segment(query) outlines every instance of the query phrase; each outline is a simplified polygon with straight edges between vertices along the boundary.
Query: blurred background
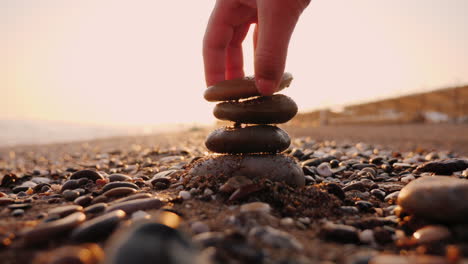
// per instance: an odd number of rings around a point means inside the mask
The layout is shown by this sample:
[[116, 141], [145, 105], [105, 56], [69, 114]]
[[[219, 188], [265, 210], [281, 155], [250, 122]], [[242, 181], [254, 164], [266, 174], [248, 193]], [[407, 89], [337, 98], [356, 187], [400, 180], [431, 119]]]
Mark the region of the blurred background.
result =
[[[2, 0], [0, 4], [0, 138], [0, 145], [28, 144], [87, 139], [107, 136], [143, 134], [204, 126], [215, 122], [212, 112], [213, 104], [205, 102], [202, 95], [205, 88], [201, 50], [204, 31], [214, 1], [92, 0], [69, 1], [57, 0]], [[290, 45], [286, 69], [295, 76], [292, 86], [284, 91], [297, 102], [301, 113], [289, 124], [300, 127], [370, 124], [468, 123], [468, 15], [468, 0], [400, 0], [386, 1], [364, 0], [313, 0], [297, 26]], [[253, 74], [252, 40], [250, 32], [244, 44], [246, 74]]]

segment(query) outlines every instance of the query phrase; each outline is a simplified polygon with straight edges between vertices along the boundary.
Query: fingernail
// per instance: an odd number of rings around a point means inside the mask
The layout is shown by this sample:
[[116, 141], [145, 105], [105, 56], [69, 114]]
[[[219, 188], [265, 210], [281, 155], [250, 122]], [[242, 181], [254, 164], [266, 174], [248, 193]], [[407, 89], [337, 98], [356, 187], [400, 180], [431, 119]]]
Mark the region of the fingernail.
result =
[[261, 95], [270, 95], [274, 94], [277, 90], [277, 83], [271, 80], [262, 79], [258, 79], [257, 82], [257, 88]]

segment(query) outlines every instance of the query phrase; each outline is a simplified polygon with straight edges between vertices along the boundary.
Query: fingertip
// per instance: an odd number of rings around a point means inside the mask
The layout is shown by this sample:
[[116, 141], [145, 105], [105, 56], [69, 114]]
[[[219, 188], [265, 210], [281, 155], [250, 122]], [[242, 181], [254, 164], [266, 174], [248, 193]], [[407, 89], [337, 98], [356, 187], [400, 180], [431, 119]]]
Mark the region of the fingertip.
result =
[[256, 85], [258, 90], [260, 94], [266, 96], [273, 95], [277, 90], [278, 86], [278, 82], [272, 81], [274, 80], [269, 80], [261, 78], [256, 80]]

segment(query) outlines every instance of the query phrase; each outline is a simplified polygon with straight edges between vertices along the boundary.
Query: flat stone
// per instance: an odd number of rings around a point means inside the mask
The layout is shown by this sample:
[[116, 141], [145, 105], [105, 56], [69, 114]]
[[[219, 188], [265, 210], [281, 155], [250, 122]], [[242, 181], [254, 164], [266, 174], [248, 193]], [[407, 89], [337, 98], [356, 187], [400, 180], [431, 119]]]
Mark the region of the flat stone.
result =
[[421, 165], [416, 168], [415, 172], [419, 173], [426, 172], [432, 172], [441, 175], [450, 175], [454, 172], [458, 171], [462, 171], [468, 168], [468, 159], [448, 159], [450, 160], [437, 161], [433, 161], [425, 163]]
[[145, 199], [141, 199], [128, 201], [120, 203], [115, 204], [110, 206], [106, 209], [106, 212], [108, 212], [116, 210], [122, 210], [128, 214], [132, 214], [134, 212], [141, 210], [145, 210], [158, 209], [162, 207], [164, 203], [160, 200], [156, 198], [147, 198]]
[[449, 229], [447, 227], [439, 225], [429, 225], [417, 230], [417, 231], [413, 233], [413, 237], [418, 244], [428, 244], [446, 240], [451, 237], [451, 233]]
[[225, 127], [216, 130], [209, 134], [205, 142], [206, 147], [210, 150], [217, 153], [228, 153], [232, 154], [247, 153], [275, 153], [283, 151], [289, 147], [290, 143], [290, 139], [287, 133], [278, 127], [265, 125], [259, 125], [257, 126], [249, 126], [242, 128]]
[[214, 109], [214, 115], [217, 119], [231, 121], [239, 123], [252, 124], [277, 124], [284, 123], [292, 119], [297, 114], [298, 108], [295, 102], [290, 97], [280, 94], [270, 96], [265, 96], [257, 97], [238, 102], [237, 101], [229, 102], [223, 102], [216, 105]]
[[87, 214], [97, 214], [102, 212], [105, 211], [108, 206], [106, 203], [98, 203], [94, 204], [85, 208], [84, 212]]
[[93, 242], [101, 240], [106, 238], [113, 232], [120, 222], [126, 215], [125, 211], [120, 210], [116, 210], [111, 212], [97, 217], [82, 224], [72, 232], [71, 237], [72, 241], [83, 242]]
[[417, 179], [409, 183], [400, 191], [397, 202], [402, 208], [404, 212], [430, 220], [446, 223], [467, 223], [468, 207], [468, 181], [464, 179], [460, 179], [451, 177], [437, 176], [425, 176]]
[[113, 202], [114, 204], [119, 203], [120, 203], [132, 200], [142, 199], [154, 197], [151, 194], [147, 193], [137, 193], [139, 194], [129, 195], [131, 196], [121, 198], [114, 201]]
[[104, 179], [102, 175], [101, 176], [98, 172], [91, 170], [81, 170], [74, 173], [70, 176], [70, 179], [77, 179], [86, 178], [95, 181], [100, 179]]
[[266, 178], [275, 181], [284, 182], [290, 185], [299, 187], [305, 185], [305, 178], [301, 168], [295, 161], [294, 158], [283, 155], [222, 155], [218, 156], [210, 157], [198, 160], [189, 171], [189, 175], [206, 177], [222, 175], [228, 178], [238, 176], [244, 176], [251, 179]]
[[125, 230], [117, 234], [110, 239], [112, 241], [106, 249], [107, 260], [104, 264], [126, 264], [130, 263], [149, 264], [157, 263], [178, 264], [187, 264], [196, 262], [195, 250], [189, 239], [184, 236], [180, 231], [159, 223], [144, 223], [127, 230]]
[[80, 193], [78, 191], [74, 190], [65, 190], [62, 194], [62, 195], [65, 200], [72, 201], [79, 197]]
[[[206, 100], [211, 102], [218, 101], [239, 100], [238, 99], [253, 97], [262, 95], [258, 91], [256, 86], [254, 77], [246, 77], [232, 80], [226, 80], [209, 87], [205, 90], [204, 97]], [[293, 78], [290, 73], [285, 72], [279, 85], [279, 91], [289, 86]]]
[[132, 178], [129, 176], [122, 174], [113, 174], [108, 177], [108, 178], [110, 182], [121, 181], [130, 181]]
[[85, 206], [89, 205], [92, 201], [93, 200], [93, 196], [87, 195], [85, 196], [81, 196], [75, 199], [74, 202], [76, 204], [81, 206]]
[[64, 183], [61, 188], [61, 192], [64, 192], [66, 190], [72, 190], [78, 188], [80, 185], [78, 180], [69, 180], [65, 182]]
[[66, 234], [70, 230], [84, 222], [86, 220], [86, 216], [81, 212], [77, 212], [58, 220], [45, 223], [39, 225], [30, 230], [25, 231], [22, 235], [26, 244], [35, 244], [40, 242], [49, 240], [60, 235]]
[[6, 197], [1, 197], [0, 200], [0, 206], [4, 205], [8, 205], [14, 203], [14, 199], [13, 199]]
[[359, 238], [358, 231], [355, 227], [347, 225], [338, 224], [334, 224], [329, 222], [322, 227], [321, 234], [325, 239], [343, 243], [357, 243], [360, 241]]
[[102, 191], [105, 192], [115, 188], [123, 187], [127, 187], [132, 188], [136, 190], [137, 190], [141, 189], [135, 184], [130, 182], [108, 182], [102, 189]]
[[76, 212], [80, 212], [83, 211], [83, 207], [79, 205], [65, 205], [67, 206], [62, 206], [51, 209], [48, 213], [50, 215], [56, 215], [60, 217], [63, 217], [71, 214]]
[[118, 187], [109, 190], [103, 193], [104, 196], [109, 197], [119, 197], [124, 196], [135, 193], [137, 191], [133, 188], [127, 187]]

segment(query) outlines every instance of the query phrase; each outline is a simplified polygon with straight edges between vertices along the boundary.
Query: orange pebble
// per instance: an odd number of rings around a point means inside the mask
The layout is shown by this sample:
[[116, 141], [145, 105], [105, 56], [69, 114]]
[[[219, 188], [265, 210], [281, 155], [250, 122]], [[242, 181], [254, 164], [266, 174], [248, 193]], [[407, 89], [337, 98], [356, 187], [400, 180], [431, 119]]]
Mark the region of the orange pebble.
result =
[[108, 180], [106, 179], [100, 179], [96, 180], [96, 185], [100, 186], [101, 187], [108, 183]]

